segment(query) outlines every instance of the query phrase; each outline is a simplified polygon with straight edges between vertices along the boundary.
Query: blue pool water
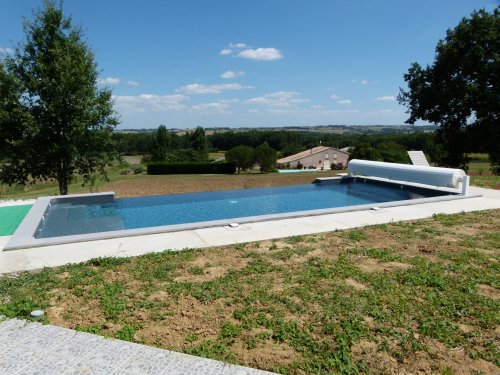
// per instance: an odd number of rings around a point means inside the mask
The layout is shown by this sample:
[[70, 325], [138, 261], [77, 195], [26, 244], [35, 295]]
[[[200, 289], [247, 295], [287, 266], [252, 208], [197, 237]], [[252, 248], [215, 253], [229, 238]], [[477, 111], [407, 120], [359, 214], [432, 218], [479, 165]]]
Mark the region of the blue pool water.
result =
[[85, 204], [62, 203], [52, 205], [47, 211], [35, 234], [34, 238], [43, 238], [118, 230], [161, 226], [254, 216], [340, 207], [411, 199], [442, 195], [437, 191], [407, 187], [394, 186], [385, 184], [354, 182], [339, 184], [312, 184], [293, 186], [222, 191], [115, 199], [113, 203]]

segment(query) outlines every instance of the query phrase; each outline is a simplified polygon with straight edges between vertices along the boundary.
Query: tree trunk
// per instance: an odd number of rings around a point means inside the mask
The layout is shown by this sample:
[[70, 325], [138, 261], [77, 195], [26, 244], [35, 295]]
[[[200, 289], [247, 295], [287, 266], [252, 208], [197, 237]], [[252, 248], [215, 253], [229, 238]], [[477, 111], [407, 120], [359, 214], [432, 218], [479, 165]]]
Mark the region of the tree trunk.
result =
[[58, 181], [59, 187], [60, 195], [68, 195], [68, 179], [65, 175], [64, 177], [60, 177]]

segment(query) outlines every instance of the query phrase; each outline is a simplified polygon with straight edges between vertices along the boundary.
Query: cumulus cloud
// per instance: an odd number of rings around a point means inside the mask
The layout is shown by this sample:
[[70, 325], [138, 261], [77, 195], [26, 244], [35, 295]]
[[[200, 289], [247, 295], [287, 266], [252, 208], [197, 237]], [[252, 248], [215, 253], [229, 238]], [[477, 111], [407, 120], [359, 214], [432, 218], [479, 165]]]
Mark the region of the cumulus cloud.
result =
[[395, 101], [396, 99], [396, 97], [394, 96], [382, 96], [378, 97], [374, 100], [381, 101]]
[[340, 100], [336, 102], [339, 104], [344, 105], [348, 105], [352, 104], [352, 101], [348, 99], [343, 99], [345, 100]]
[[126, 81], [126, 83], [127, 85], [136, 87], [140, 85], [137, 81], [131, 80], [130, 80]]
[[232, 79], [243, 75], [246, 73], [243, 71], [225, 71], [221, 76], [221, 78], [228, 79]]
[[117, 85], [120, 83], [120, 79], [118, 78], [111, 77], [107, 77], [105, 78], [101, 78], [97, 80], [98, 84], [107, 85]]
[[223, 91], [232, 90], [238, 90], [254, 88], [251, 86], [243, 86], [237, 83], [217, 84], [211, 85], [207, 85], [195, 83], [189, 84], [181, 87], [176, 91], [188, 94], [217, 94]]
[[336, 100], [340, 99], [340, 96], [336, 95], [337, 94], [332, 94], [330, 97], [331, 99]]
[[222, 49], [219, 53], [219, 55], [225, 56], [223, 55], [228, 55], [232, 54], [233, 51], [230, 49], [224, 48], [226, 49]]
[[365, 85], [369, 83], [367, 80], [361, 80], [361, 84]]
[[174, 111], [180, 111], [186, 108], [186, 106], [182, 102], [190, 98], [182, 94], [164, 95], [141, 94], [137, 96], [124, 96], [114, 95], [113, 98], [115, 106], [118, 110], [122, 110], [132, 112], [161, 111], [161, 112]]
[[302, 103], [309, 102], [309, 100], [302, 98], [300, 92], [290, 91], [280, 91], [278, 92], [266, 94], [262, 96], [249, 99], [244, 103], [255, 105], [263, 105], [271, 107], [275, 107], [288, 108], [295, 107]]
[[1, 47], [0, 45], [0, 53], [5, 54], [11, 54], [15, 51], [11, 48], [5, 47]]
[[261, 61], [269, 61], [276, 60], [284, 58], [282, 54], [278, 49], [270, 47], [272, 48], [266, 48], [246, 49], [242, 51], [237, 54], [238, 57], [244, 58]]

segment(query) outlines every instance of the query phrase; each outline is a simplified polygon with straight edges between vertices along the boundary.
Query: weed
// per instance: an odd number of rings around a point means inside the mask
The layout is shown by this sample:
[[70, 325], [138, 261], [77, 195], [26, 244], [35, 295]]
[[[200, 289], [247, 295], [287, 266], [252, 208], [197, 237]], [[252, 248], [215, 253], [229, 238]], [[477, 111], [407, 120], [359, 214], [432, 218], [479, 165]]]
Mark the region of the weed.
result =
[[205, 340], [199, 345], [193, 348], [187, 348], [185, 352], [192, 355], [208, 358], [219, 360], [226, 362], [233, 363], [235, 362], [235, 356], [226, 344], [220, 341], [214, 340]]
[[195, 342], [197, 339], [198, 341], [198, 336], [195, 334], [191, 334], [186, 337], [186, 341], [190, 343]]
[[345, 235], [347, 239], [353, 242], [359, 242], [367, 239], [367, 237], [365, 233], [361, 230], [355, 230], [350, 230], [345, 232]]
[[220, 336], [222, 338], [234, 338], [238, 337], [241, 333], [241, 327], [230, 323], [227, 323], [222, 326]]
[[101, 335], [102, 326], [100, 325], [82, 326], [77, 325], [75, 329], [80, 332], [85, 332], [98, 335]]
[[196, 266], [197, 267], [193, 267], [189, 268], [188, 272], [193, 275], [203, 275], [204, 273], [204, 271], [202, 267]]
[[127, 304], [125, 299], [123, 286], [118, 283], [106, 283], [102, 291], [102, 296], [100, 301], [103, 312], [106, 318], [114, 321], [118, 321], [122, 312], [125, 310]]
[[286, 239], [286, 242], [290, 244], [296, 244], [302, 242], [306, 240], [306, 237], [304, 236], [293, 236]]
[[116, 333], [116, 338], [122, 340], [134, 342], [134, 337], [136, 330], [134, 326], [128, 325], [126, 325]]

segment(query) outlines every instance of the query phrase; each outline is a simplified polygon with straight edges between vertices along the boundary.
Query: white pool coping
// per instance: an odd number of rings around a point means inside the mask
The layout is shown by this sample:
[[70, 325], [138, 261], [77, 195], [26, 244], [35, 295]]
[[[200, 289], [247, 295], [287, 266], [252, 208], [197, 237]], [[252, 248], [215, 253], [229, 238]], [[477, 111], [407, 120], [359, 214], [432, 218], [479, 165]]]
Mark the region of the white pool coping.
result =
[[[225, 225], [172, 232], [105, 239], [14, 250], [0, 252], [0, 274], [19, 272], [82, 262], [99, 257], [120, 257], [135, 256], [167, 250], [175, 251], [190, 248], [204, 248], [286, 237], [319, 233], [385, 223], [426, 218], [438, 213], [448, 214], [500, 208], [500, 191], [475, 187], [470, 187], [470, 194], [476, 196], [466, 199], [424, 202], [417, 204], [382, 208], [378, 210], [367, 208], [361, 211], [329, 213], [312, 216], [280, 219], [240, 224], [237, 228]], [[2, 236], [0, 240], [1, 251], [12, 236]]]

